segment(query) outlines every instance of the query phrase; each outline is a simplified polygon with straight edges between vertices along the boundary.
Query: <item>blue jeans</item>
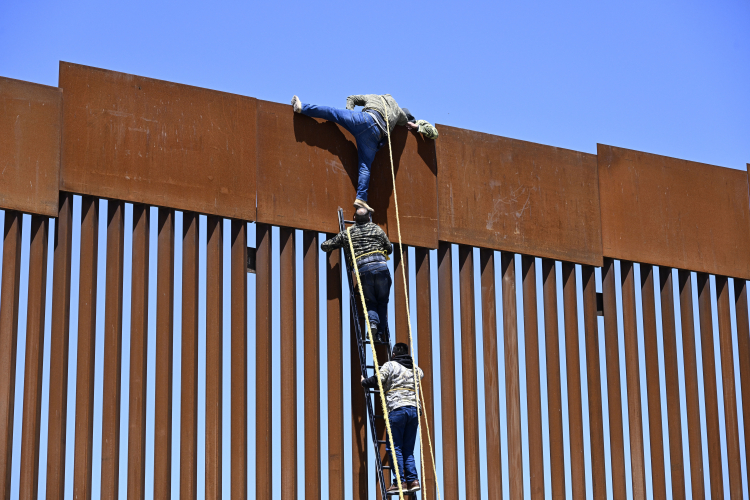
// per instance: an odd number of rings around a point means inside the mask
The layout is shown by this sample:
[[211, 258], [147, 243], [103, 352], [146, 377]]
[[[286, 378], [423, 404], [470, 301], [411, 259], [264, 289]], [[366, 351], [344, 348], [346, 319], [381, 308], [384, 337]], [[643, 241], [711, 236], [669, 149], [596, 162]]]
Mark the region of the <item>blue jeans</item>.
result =
[[[417, 471], [413, 454], [416, 440], [419, 422], [417, 408], [413, 406], [404, 406], [396, 409], [389, 414], [391, 428], [399, 472], [402, 481], [410, 482], [418, 479]], [[393, 482], [396, 483], [395, 470], [392, 475]], [[391, 453], [391, 463], [393, 463], [393, 454]], [[390, 453], [390, 446], [388, 450]]]
[[373, 118], [368, 113], [343, 109], [307, 104], [302, 104], [302, 114], [312, 117], [324, 119], [335, 122], [343, 127], [355, 137], [357, 145], [358, 157], [358, 173], [357, 198], [366, 201], [369, 185], [371, 166], [377, 152], [382, 145], [380, 129]]
[[392, 282], [391, 276], [387, 265], [383, 262], [375, 262], [366, 264], [359, 268], [361, 283], [369, 318], [370, 324], [386, 336], [388, 331], [388, 309], [389, 295]]

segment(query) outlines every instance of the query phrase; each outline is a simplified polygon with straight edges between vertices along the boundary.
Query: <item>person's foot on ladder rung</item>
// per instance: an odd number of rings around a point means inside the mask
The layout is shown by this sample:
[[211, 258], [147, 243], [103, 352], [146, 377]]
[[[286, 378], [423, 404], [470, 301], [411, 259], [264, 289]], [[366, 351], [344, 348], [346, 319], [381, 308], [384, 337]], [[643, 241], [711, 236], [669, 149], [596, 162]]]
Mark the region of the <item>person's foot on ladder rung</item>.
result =
[[354, 201], [354, 206], [360, 208], [364, 208], [370, 212], [374, 212], [374, 211], [365, 201], [358, 198]]
[[293, 107], [293, 111], [296, 113], [301, 113], [302, 109], [302, 104], [298, 96], [294, 95], [292, 99], [291, 103]]
[[[397, 483], [393, 483], [386, 491], [387, 494], [397, 494], [399, 493], [399, 489]], [[401, 485], [401, 489], [403, 493], [407, 493], [408, 492], [407, 483], [402, 481]]]
[[415, 492], [420, 490], [420, 484], [417, 478], [413, 481], [411, 481], [407, 483], [409, 493], [410, 492]]

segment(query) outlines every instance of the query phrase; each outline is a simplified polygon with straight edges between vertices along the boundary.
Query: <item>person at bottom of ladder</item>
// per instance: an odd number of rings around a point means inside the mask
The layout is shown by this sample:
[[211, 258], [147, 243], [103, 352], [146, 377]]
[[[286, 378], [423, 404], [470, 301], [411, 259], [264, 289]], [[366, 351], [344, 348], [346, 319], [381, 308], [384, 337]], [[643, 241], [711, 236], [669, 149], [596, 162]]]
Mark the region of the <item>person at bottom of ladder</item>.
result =
[[[386, 400], [395, 450], [395, 455], [402, 478], [402, 491], [407, 492], [419, 491], [420, 487], [414, 455], [414, 449], [418, 431], [419, 421], [419, 403], [417, 395], [414, 391], [414, 373], [412, 361], [407, 344], [403, 343], [396, 343], [393, 348], [391, 360], [383, 364], [380, 370], [381, 380], [386, 396]], [[377, 389], [378, 385], [376, 375], [367, 378], [361, 377], [362, 387]], [[386, 492], [398, 492], [398, 486], [395, 482]], [[420, 379], [425, 375], [421, 369], [416, 368]], [[393, 463], [393, 452], [390, 459]]]
[[[358, 208], [354, 215], [355, 224], [351, 229], [351, 237], [357, 262], [371, 328], [376, 342], [386, 342], [388, 338], [388, 310], [389, 294], [392, 283], [392, 279], [388, 268], [386, 264], [387, 256], [392, 253], [393, 247], [384, 231], [370, 220], [370, 214], [366, 208]], [[346, 230], [321, 244], [321, 250], [329, 252], [348, 245], [348, 238]], [[351, 265], [351, 257], [348, 248], [344, 253], [347, 260]]]
[[[386, 143], [388, 130], [392, 130], [398, 125], [404, 125], [410, 130], [415, 130], [430, 138], [438, 137], [436, 129], [426, 121], [416, 121], [407, 108], [401, 108], [390, 94], [382, 95], [370, 94], [366, 95], [354, 95], [347, 98], [346, 109], [341, 109], [302, 103], [297, 96], [293, 96], [292, 103], [294, 112], [335, 122], [343, 127], [353, 135], [357, 143], [358, 161], [358, 174], [357, 193], [354, 206], [365, 208], [372, 212], [374, 210], [367, 204], [371, 166], [377, 152]], [[354, 111], [355, 106], [363, 106], [362, 111]], [[384, 122], [387, 114], [389, 123]], [[387, 111], [383, 105], [383, 101], [388, 107]]]

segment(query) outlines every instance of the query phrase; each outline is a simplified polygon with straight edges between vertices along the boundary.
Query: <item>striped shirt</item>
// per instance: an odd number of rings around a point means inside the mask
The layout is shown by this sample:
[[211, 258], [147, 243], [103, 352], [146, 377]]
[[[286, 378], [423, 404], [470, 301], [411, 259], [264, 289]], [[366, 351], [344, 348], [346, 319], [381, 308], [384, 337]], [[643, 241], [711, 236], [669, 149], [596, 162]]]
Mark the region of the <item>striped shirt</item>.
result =
[[[385, 251], [389, 256], [393, 250], [392, 245], [384, 231], [379, 226], [372, 222], [368, 222], [364, 224], [355, 224], [351, 229], [351, 237], [355, 255], [358, 258], [363, 255], [376, 251]], [[321, 249], [326, 252], [330, 252], [339, 248], [344, 248], [344, 253], [349, 264], [352, 265], [347, 233], [345, 230], [321, 244]]]

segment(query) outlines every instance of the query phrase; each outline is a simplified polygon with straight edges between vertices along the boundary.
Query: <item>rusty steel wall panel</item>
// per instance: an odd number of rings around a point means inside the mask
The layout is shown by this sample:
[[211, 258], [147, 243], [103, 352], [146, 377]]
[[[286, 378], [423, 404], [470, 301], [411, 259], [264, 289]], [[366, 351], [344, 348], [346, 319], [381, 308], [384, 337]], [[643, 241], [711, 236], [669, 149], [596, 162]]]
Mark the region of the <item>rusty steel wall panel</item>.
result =
[[600, 368], [600, 350], [598, 330], [595, 269], [590, 266], [582, 266], [583, 307], [585, 344], [586, 348], [586, 365], [588, 389], [590, 443], [591, 452], [593, 499], [598, 500], [606, 498], [606, 481], [605, 462], [606, 458], [604, 444], [603, 413]]
[[750, 253], [745, 250], [750, 247], [750, 205], [748, 191], [748, 177], [747, 172], [598, 144], [598, 156], [603, 248], [604, 255], [614, 258], [750, 279]]
[[450, 243], [441, 242], [437, 253], [440, 351], [441, 393], [442, 415], [443, 479], [444, 494], [446, 498], [459, 498], [458, 487], [458, 458], [457, 435], [456, 398], [453, 299], [452, 262], [452, 251]]
[[545, 324], [545, 339], [548, 403], [551, 476], [551, 495], [553, 499], [565, 498], [565, 467], [564, 434], [562, 410], [562, 396], [558, 325], [557, 292], [555, 261], [550, 259], [542, 259], [543, 301]]
[[[71, 267], [72, 247], [72, 219], [73, 195], [62, 193], [60, 197], [58, 215], [55, 226], [53, 281], [50, 342], [48, 441], [47, 446], [47, 469], [46, 498], [52, 500], [64, 500], [64, 486], [67, 426], [69, 340]], [[1, 346], [0, 353], [5, 349]]]
[[[421, 459], [424, 463], [425, 473], [421, 482], [424, 498], [436, 498], [436, 480], [431, 461], [436, 449], [434, 410], [434, 384], [431, 298], [430, 253], [428, 249], [417, 247], [415, 251], [415, 258], [416, 294], [415, 300], [417, 312], [417, 349], [419, 366], [424, 371], [424, 376], [421, 381], [421, 388], [425, 398], [424, 417], [427, 425], [422, 429], [424, 441], [427, 441], [427, 430], [432, 444], [432, 454], [430, 448], [429, 443], [424, 445], [424, 452]], [[435, 456], [436, 462], [439, 457]]]
[[646, 467], [644, 455], [643, 436], [643, 424], [641, 400], [639, 351], [638, 347], [637, 326], [637, 318], [635, 298], [635, 287], [634, 264], [628, 261], [620, 261], [624, 341], [627, 395], [627, 405], [630, 440], [630, 450], [633, 500], [646, 500]]
[[198, 381], [199, 289], [199, 214], [184, 211], [183, 216], [182, 285], [181, 361], [180, 462], [180, 498], [185, 499], [197, 499], [198, 409]]
[[[350, 134], [336, 124], [293, 113], [291, 106], [258, 100], [258, 171], [257, 175], [258, 197], [258, 221], [272, 224], [330, 233], [339, 231], [335, 215], [337, 207], [344, 207], [348, 212], [356, 196], [357, 173], [357, 153], [354, 139]], [[393, 157], [402, 226], [401, 231], [405, 244], [437, 249], [437, 216], [436, 165], [433, 141], [399, 127], [392, 134]], [[395, 210], [388, 147], [386, 143], [373, 161], [368, 200], [374, 211], [373, 220], [386, 230], [391, 241], [397, 241]]]
[[272, 359], [273, 359], [272, 342], [273, 333], [272, 324], [272, 229], [269, 225], [258, 223], [256, 227], [256, 334], [256, 498], [273, 498], [273, 450], [272, 433], [274, 424], [272, 416], [273, 402], [272, 398], [274, 387], [279, 381], [273, 382]]
[[[361, 387], [360, 382], [361, 372], [358, 368], [360, 364], [356, 337], [353, 327], [350, 327], [350, 359], [351, 423], [352, 435], [351, 439], [352, 447], [351, 451], [352, 489], [352, 498], [368, 498], [368, 479], [372, 471], [369, 464], [367, 446], [368, 448], [366, 401], [364, 392]], [[354, 316], [350, 313], [350, 325], [354, 325]], [[379, 400], [375, 400], [375, 404], [379, 404]]]
[[735, 383], [734, 362], [731, 321], [729, 289], [728, 278], [721, 276], [716, 276], [717, 311], [719, 332], [720, 351], [726, 439], [726, 447], [729, 483], [729, 499], [742, 499], [743, 495], [741, 467], [741, 461]]
[[[222, 476], [223, 396], [223, 360], [224, 335], [223, 310], [224, 297], [223, 290], [223, 234], [223, 218], [209, 215], [206, 219], [206, 358], [205, 457], [205, 498], [213, 500], [220, 500], [222, 496]], [[263, 355], [259, 355], [257, 362], [259, 366], [264, 360]], [[258, 307], [259, 317], [262, 310]], [[262, 442], [259, 448], [265, 445]]]
[[296, 499], [298, 494], [297, 451], [297, 411], [296, 302], [295, 229], [279, 228], [280, 264], [280, 302], [281, 306], [280, 321], [280, 343], [283, 351], [280, 358], [285, 361], [281, 365], [281, 377], [280, 381], [281, 397], [281, 496], [282, 500]]
[[602, 266], [602, 251], [596, 159], [594, 155], [445, 126], [439, 124], [440, 138], [436, 141], [440, 222], [439, 236], [441, 240], [597, 266]]
[[25, 372], [23, 403], [23, 411], [19, 489], [19, 498], [37, 499], [38, 484], [43, 373], [45, 309], [46, 301], [48, 237], [48, 228], [49, 220], [47, 216], [33, 215], [31, 219], [30, 236], [27, 313]]
[[523, 254], [522, 261], [523, 310], [524, 318], [524, 335], [526, 370], [526, 394], [528, 427], [530, 491], [531, 499], [535, 500], [544, 498], [545, 494], [543, 452], [543, 442], [540, 369], [539, 350], [539, 336], [537, 310], [536, 270], [535, 258]]
[[146, 413], [148, 386], [147, 382], [148, 368], [148, 317], [150, 206], [135, 204], [132, 210], [132, 256], [130, 354], [130, 373], [129, 418], [127, 480], [128, 500], [137, 500], [145, 498], [146, 424]]
[[[343, 369], [342, 282], [341, 251], [337, 250], [326, 254], [326, 301], [327, 345], [328, 423], [328, 446], [329, 500], [342, 500], [346, 498], [345, 487], [344, 442]], [[326, 238], [332, 238], [334, 234], [328, 234]]]
[[20, 279], [22, 236], [22, 224], [23, 214], [12, 211], [5, 211], [3, 250], [2, 287], [0, 294], [0, 458], [0, 491], [4, 498], [10, 498], [13, 446], [17, 345], [18, 313], [20, 293]]
[[74, 456], [74, 497], [86, 500], [92, 498], [93, 411], [94, 393], [96, 304], [97, 294], [97, 281], [99, 200], [93, 197], [83, 196], [81, 203], [80, 262], [86, 265], [80, 266], [79, 287], [78, 339], [77, 360], [75, 433]]
[[700, 327], [705, 405], [705, 417], [707, 433], [708, 462], [710, 485], [710, 498], [723, 498], [724, 491], [721, 452], [720, 425], [718, 407], [718, 395], [714, 346], [713, 317], [711, 303], [710, 283], [709, 276], [704, 273], [697, 273], [697, 285], [699, 305]]
[[584, 438], [579, 344], [577, 288], [575, 264], [563, 261], [562, 268], [565, 339], [568, 397], [569, 430], [571, 465], [571, 489], [573, 498], [583, 498], [586, 494], [586, 478]]
[[252, 221], [255, 217], [256, 100], [252, 98], [64, 62], [60, 62], [59, 86], [64, 90], [63, 114], [65, 125], [62, 141], [61, 189], [68, 191]]
[[649, 413], [649, 426], [653, 498], [666, 498], [666, 482], [663, 443], [661, 396], [659, 377], [660, 370], [658, 360], [658, 334], [655, 311], [654, 276], [653, 266], [642, 264], [640, 268], [644, 342], [644, 350], [648, 409]]
[[517, 311], [515, 257], [513, 253], [503, 252], [501, 256], [502, 289], [503, 311], [503, 325], [504, 339], [507, 417], [509, 488], [509, 494], [511, 498], [524, 498], [522, 447], [523, 445], [521, 424], [520, 379], [519, 363]]
[[502, 497], [502, 470], [501, 447], [500, 412], [497, 337], [497, 324], [494, 251], [487, 249], [480, 249], [480, 274], [481, 286], [482, 318], [485, 400], [487, 472], [488, 497], [493, 499]]
[[173, 358], [174, 294], [175, 214], [174, 210], [158, 208], [157, 288], [156, 311], [155, 383], [154, 450], [154, 498], [167, 498], [171, 496], [172, 446]]
[[[747, 284], [745, 280], [734, 279], [734, 283], [738, 344], [738, 353], [740, 373], [741, 391], [743, 406], [743, 421], [745, 437], [745, 441], [747, 444], [750, 434], [750, 320], [748, 316], [748, 307]], [[746, 469], [750, 461], [746, 450]]]
[[474, 270], [473, 247], [460, 244], [458, 253], [461, 329], [463, 418], [464, 436], [464, 458], [466, 493], [469, 498], [481, 498], [478, 408], [476, 342]]
[[3, 139], [0, 143], [0, 208], [56, 217], [58, 213], [61, 132], [62, 126], [62, 89], [0, 77], [0, 135]]
[[698, 378], [695, 337], [694, 322], [694, 310], [692, 292], [692, 280], [690, 271], [678, 270], [682, 338], [683, 360], [685, 379], [687, 429], [689, 442], [692, 498], [697, 499], [705, 498], [704, 475], [703, 465]]
[[[319, 291], [318, 232], [303, 231], [303, 278], [304, 296], [303, 300], [304, 320], [304, 415], [305, 465], [305, 499], [321, 499], [321, 469], [320, 458], [321, 452], [320, 419], [320, 323]], [[334, 358], [336, 363], [341, 358]]]
[[402, 255], [398, 244], [395, 243], [392, 256], [394, 261], [394, 271], [392, 279], [393, 283], [394, 297], [395, 327], [396, 331], [391, 333], [392, 342], [400, 342], [409, 345], [408, 318], [409, 313], [404, 284], [404, 273], [406, 269], [406, 285], [410, 284], [407, 267], [408, 263], [408, 246], [403, 246], [404, 255]]
[[672, 492], [672, 497], [676, 499], [685, 498], [685, 484], [683, 460], [682, 434], [680, 406], [678, 363], [676, 341], [676, 332], [672, 275], [672, 268], [660, 268], [661, 306], [665, 378], [670, 453]]
[[248, 481], [247, 477], [248, 461], [248, 436], [247, 432], [248, 416], [248, 353], [247, 322], [248, 318], [247, 261], [247, 225], [244, 221], [232, 220], [230, 237], [231, 251], [230, 273], [231, 277], [231, 432], [231, 486], [231, 499], [246, 499], [248, 495]]
[[619, 354], [619, 339], [617, 321], [615, 266], [613, 259], [605, 258], [602, 270], [603, 308], [604, 320], [606, 373], [608, 393], [608, 404], [610, 439], [610, 453], [612, 480], [612, 492], [615, 499], [626, 499], [626, 487], [622, 407]]
[[108, 203], [107, 226], [107, 235], [105, 313], [103, 380], [102, 439], [101, 464], [101, 487], [100, 494], [102, 499], [117, 499], [119, 492], [120, 423], [122, 335], [124, 252], [124, 203], [111, 200]]

